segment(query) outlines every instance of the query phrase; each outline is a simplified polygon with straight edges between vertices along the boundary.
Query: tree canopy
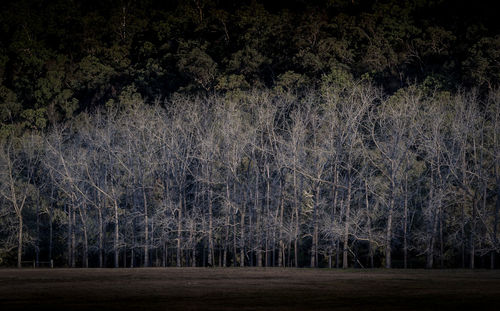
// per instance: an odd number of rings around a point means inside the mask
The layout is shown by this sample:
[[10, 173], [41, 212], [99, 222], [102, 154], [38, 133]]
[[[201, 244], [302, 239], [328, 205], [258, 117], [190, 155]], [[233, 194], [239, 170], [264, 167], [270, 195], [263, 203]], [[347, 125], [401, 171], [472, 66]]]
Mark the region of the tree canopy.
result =
[[0, 21], [0, 102], [1, 131], [9, 130], [40, 129], [74, 117], [87, 109], [119, 102], [119, 97], [133, 91], [149, 102], [181, 93], [231, 92], [256, 88], [283, 88], [296, 91], [319, 87], [326, 76], [341, 80], [347, 77], [371, 79], [389, 93], [416, 82], [444, 90], [456, 90], [461, 87], [486, 89], [496, 87], [500, 81], [499, 54], [500, 37], [494, 12], [487, 1], [416, 0], [412, 1], [383, 0], [249, 1], [197, 0], [187, 1], [63, 1], [19, 0], [2, 2]]

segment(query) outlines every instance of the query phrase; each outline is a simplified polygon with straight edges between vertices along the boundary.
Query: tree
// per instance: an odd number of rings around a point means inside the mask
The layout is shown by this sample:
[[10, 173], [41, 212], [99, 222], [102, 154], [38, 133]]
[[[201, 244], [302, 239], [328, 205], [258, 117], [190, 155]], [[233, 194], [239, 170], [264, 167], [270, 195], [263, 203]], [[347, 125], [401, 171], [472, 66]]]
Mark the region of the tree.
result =
[[410, 88], [411, 89], [401, 91], [382, 103], [379, 107], [374, 107], [371, 111], [368, 130], [371, 135], [371, 142], [373, 143], [375, 152], [370, 156], [370, 160], [386, 181], [384, 198], [383, 199], [387, 209], [385, 235], [385, 268], [392, 268], [392, 252], [393, 234], [395, 218], [398, 214], [397, 204], [399, 195], [398, 190], [402, 188], [403, 180], [401, 172], [405, 170], [404, 166], [407, 162], [407, 155], [414, 139], [412, 128], [415, 124], [416, 113], [420, 96], [417, 90]]
[[34, 134], [30, 137], [25, 137], [21, 139], [8, 138], [4, 141], [0, 142], [2, 147], [0, 151], [0, 174], [2, 182], [0, 184], [0, 194], [11, 206], [16, 216], [17, 220], [15, 224], [17, 228], [17, 267], [21, 269], [24, 237], [24, 217], [23, 212], [28, 204], [29, 199], [35, 190], [32, 184], [36, 167], [39, 160], [39, 146], [36, 145], [38, 138]]

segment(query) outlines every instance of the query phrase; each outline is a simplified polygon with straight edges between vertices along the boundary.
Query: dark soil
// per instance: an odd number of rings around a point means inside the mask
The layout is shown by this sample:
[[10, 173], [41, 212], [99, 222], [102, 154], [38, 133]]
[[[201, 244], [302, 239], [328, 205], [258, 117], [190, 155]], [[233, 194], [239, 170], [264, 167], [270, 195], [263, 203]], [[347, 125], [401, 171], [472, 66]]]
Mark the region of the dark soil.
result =
[[500, 310], [500, 271], [432, 270], [349, 270], [344, 271], [320, 269], [238, 268], [141, 268], [134, 269], [48, 269], [0, 270], [0, 310], [38, 309], [71, 310], [105, 309], [110, 310], [265, 310], [458, 310], [464, 309], [477, 310]]

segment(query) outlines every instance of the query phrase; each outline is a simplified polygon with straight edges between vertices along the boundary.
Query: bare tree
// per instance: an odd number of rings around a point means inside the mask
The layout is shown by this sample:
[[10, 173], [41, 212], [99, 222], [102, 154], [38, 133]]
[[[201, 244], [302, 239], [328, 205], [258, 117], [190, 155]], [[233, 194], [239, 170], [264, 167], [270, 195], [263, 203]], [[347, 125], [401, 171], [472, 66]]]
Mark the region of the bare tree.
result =
[[16, 216], [17, 220], [15, 224], [17, 228], [17, 267], [21, 269], [24, 235], [24, 221], [23, 212], [28, 202], [29, 198], [35, 190], [32, 184], [34, 172], [34, 167], [38, 165], [39, 158], [37, 153], [38, 147], [32, 143], [36, 142], [28, 137], [17, 140], [9, 138], [1, 142], [0, 159], [0, 194], [11, 206]]
[[418, 106], [420, 96], [415, 88], [411, 88], [394, 95], [387, 100], [383, 101], [381, 105], [372, 109], [369, 123], [370, 125], [371, 141], [374, 145], [376, 153], [371, 153], [370, 160], [387, 182], [385, 203], [387, 207], [385, 234], [386, 232], [385, 245], [385, 268], [392, 268], [392, 248], [394, 224], [394, 219], [397, 215], [398, 189], [401, 189], [403, 180], [401, 172], [404, 171], [404, 167], [408, 151], [412, 143], [412, 128], [415, 124], [416, 110]]

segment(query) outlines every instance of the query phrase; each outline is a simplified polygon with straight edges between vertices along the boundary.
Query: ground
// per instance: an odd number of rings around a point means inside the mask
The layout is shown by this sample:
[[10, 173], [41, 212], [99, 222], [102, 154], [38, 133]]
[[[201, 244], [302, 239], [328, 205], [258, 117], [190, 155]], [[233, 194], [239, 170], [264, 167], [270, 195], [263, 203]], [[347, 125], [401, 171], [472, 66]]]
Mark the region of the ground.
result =
[[105, 309], [112, 310], [267, 310], [458, 310], [462, 309], [479, 310], [500, 310], [500, 271], [432, 270], [347, 270], [256, 268], [152, 268], [120, 269], [26, 269], [21, 270], [9, 269], [0, 269], [0, 310], [40, 309], [69, 310]]

